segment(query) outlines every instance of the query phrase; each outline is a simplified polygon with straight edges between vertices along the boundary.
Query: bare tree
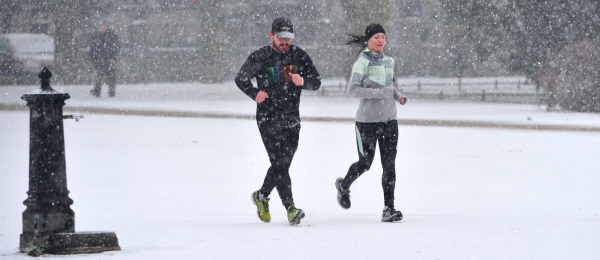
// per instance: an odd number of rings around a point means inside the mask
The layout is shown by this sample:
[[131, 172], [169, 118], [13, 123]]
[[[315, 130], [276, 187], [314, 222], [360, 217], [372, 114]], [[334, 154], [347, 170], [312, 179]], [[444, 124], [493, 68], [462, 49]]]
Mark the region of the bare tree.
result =
[[384, 26], [384, 28], [388, 27], [390, 16], [389, 0], [371, 0], [367, 5], [364, 1], [358, 0], [339, 0], [346, 15], [346, 21], [347, 27], [346, 29], [347, 33], [358, 34], [362, 34], [367, 25], [371, 23], [378, 23]]
[[596, 39], [592, 40], [585, 39], [580, 41], [569, 44], [562, 50], [553, 56], [553, 59], [549, 61], [543, 72], [545, 73], [540, 77], [540, 84], [546, 88], [548, 97], [548, 110], [562, 110], [582, 112], [600, 112], [600, 71], [597, 69], [600, 65], [600, 41]]
[[82, 72], [79, 71], [82, 66], [83, 62], [77, 46], [76, 36], [77, 22], [77, 8], [78, 0], [53, 0], [52, 9], [55, 31], [55, 73], [60, 82], [68, 84], [77, 82], [80, 77]]
[[203, 60], [201, 81], [210, 83], [215, 82], [220, 82], [224, 80], [223, 76], [223, 66], [221, 58], [221, 43], [219, 38], [220, 28], [219, 16], [221, 7], [220, 8], [221, 1], [215, 0], [206, 0], [202, 2], [202, 6], [198, 9], [202, 18], [202, 54]]
[[13, 16], [20, 8], [21, 4], [18, 0], [8, 0], [4, 1], [4, 0], [0, 4], [0, 33], [9, 33], [11, 29], [11, 25]]
[[[389, 0], [371, 0], [368, 4], [360, 0], [340, 0], [342, 8], [345, 14], [346, 28], [344, 28], [347, 34], [355, 34], [362, 35], [367, 26], [372, 23], [379, 23], [385, 28], [390, 28], [390, 19]], [[349, 71], [356, 57], [350, 55], [344, 65], [345, 71]], [[354, 50], [351, 54], [357, 54]]]

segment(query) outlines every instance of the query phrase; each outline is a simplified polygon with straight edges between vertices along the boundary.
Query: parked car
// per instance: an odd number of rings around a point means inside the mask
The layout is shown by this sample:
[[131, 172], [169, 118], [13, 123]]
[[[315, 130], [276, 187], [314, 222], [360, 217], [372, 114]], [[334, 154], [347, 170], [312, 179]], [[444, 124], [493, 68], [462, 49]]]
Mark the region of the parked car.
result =
[[37, 81], [37, 75], [45, 65], [50, 68], [54, 65], [54, 41], [53, 37], [43, 34], [21, 33], [13, 33], [9, 34], [0, 34], [0, 76], [8, 77], [13, 79], [13, 83], [18, 83], [23, 79], [31, 79], [26, 82]]

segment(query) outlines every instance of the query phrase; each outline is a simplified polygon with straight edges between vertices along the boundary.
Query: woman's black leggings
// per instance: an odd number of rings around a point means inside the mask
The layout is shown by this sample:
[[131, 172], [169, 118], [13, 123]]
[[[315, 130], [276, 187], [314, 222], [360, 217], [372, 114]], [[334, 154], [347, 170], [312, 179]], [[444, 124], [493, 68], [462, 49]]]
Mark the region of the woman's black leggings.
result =
[[377, 142], [379, 144], [380, 153], [383, 170], [382, 184], [384, 195], [384, 205], [390, 207], [394, 208], [394, 195], [396, 175], [395, 168], [395, 161], [397, 152], [398, 136], [398, 125], [396, 120], [390, 120], [392, 121], [373, 123], [364, 123], [356, 122], [356, 137], [359, 160], [351, 165], [341, 187], [345, 189], [349, 189], [353, 182], [371, 167], [374, 156]]

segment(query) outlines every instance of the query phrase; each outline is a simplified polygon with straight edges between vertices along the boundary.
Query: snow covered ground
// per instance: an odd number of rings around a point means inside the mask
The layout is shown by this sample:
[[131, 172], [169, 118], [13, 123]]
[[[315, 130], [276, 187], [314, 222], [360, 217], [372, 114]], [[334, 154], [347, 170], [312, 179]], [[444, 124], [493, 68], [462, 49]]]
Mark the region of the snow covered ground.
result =
[[[121, 86], [116, 99], [92, 99], [87, 96], [88, 86], [54, 87], [72, 95], [65, 107], [108, 107], [116, 115], [89, 113], [80, 122], [65, 120], [67, 172], [77, 231], [115, 231], [123, 251], [85, 255], [63, 256], [43, 255], [45, 259], [459, 259], [600, 259], [600, 178], [597, 173], [600, 136], [597, 132], [567, 131], [534, 131], [505, 128], [432, 127], [401, 125], [397, 170], [396, 204], [406, 217], [401, 223], [380, 223], [383, 202], [380, 159], [376, 156], [374, 166], [352, 186], [352, 209], [343, 211], [337, 204], [334, 183], [357, 158], [353, 125], [350, 121], [324, 122], [305, 120], [302, 124], [300, 146], [291, 168], [295, 203], [308, 214], [298, 227], [289, 226], [276, 191], [271, 196], [272, 223], [262, 223], [258, 219], [249, 194], [260, 187], [269, 163], [254, 120], [135, 116], [127, 115], [130, 109], [161, 111], [205, 112], [252, 116], [254, 104], [248, 98], [234, 91], [218, 92], [227, 86], [207, 87], [214, 89], [197, 95], [198, 85]], [[28, 185], [29, 113], [19, 111], [0, 111], [0, 259], [29, 259], [25, 255], [16, 253], [22, 228], [21, 219]], [[412, 100], [405, 106], [398, 106], [400, 118], [555, 125], [600, 126], [600, 118], [594, 114], [548, 113], [538, 106], [476, 103], [449, 103]], [[357, 100], [344, 98], [329, 98], [307, 95], [302, 102], [302, 115], [351, 119], [356, 108]], [[6, 107], [23, 104], [19, 97], [30, 90], [22, 87], [3, 87], [0, 102]]]

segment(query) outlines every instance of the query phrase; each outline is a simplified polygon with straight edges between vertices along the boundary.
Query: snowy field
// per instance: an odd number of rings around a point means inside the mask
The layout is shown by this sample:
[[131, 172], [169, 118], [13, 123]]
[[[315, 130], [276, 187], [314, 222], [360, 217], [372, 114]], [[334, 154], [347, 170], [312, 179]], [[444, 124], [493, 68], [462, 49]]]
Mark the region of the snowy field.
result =
[[[308, 214], [298, 227], [289, 226], [276, 190], [271, 196], [272, 223], [259, 222], [249, 194], [259, 188], [268, 166], [268, 159], [253, 120], [129, 116], [86, 114], [83, 121], [65, 120], [65, 132], [68, 185], [78, 231], [115, 231], [123, 251], [85, 255], [63, 256], [43, 255], [43, 259], [455, 259], [561, 259], [600, 260], [600, 177], [597, 170], [600, 138], [598, 132], [516, 130], [512, 129], [400, 126], [400, 142], [397, 163], [396, 207], [405, 214], [401, 223], [380, 223], [383, 197], [380, 181], [382, 171], [378, 155], [372, 168], [352, 186], [352, 209], [343, 211], [337, 204], [334, 182], [357, 159], [353, 123], [303, 122], [299, 149], [291, 168], [295, 203]], [[28, 184], [29, 114], [25, 111], [0, 111], [0, 259], [30, 259], [16, 252], [22, 231], [21, 220]], [[536, 112], [548, 123], [563, 124], [567, 117], [586, 125], [598, 125], [597, 116], [547, 113], [528, 108], [510, 106], [505, 109], [488, 110], [488, 120], [522, 120]], [[101, 99], [114, 108], [120, 99], [120, 107], [163, 104], [163, 109], [181, 109], [183, 102], [129, 102], [123, 90], [116, 100]], [[455, 110], [438, 111], [441, 117], [450, 119], [451, 111], [464, 111], [473, 117], [484, 116], [480, 106], [454, 106]], [[435, 109], [417, 105], [411, 109], [408, 104], [399, 116], [414, 115], [422, 108], [421, 117], [435, 116]], [[73, 93], [66, 106], [86, 103]], [[357, 108], [347, 103], [330, 109], [351, 117], [353, 112], [339, 112], [342, 107]], [[310, 115], [310, 99], [305, 99], [303, 115]], [[226, 109], [222, 102], [214, 102], [215, 107]], [[5, 90], [3, 97], [14, 95]], [[240, 108], [253, 105], [245, 102]]]

